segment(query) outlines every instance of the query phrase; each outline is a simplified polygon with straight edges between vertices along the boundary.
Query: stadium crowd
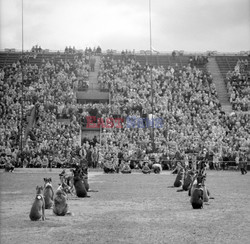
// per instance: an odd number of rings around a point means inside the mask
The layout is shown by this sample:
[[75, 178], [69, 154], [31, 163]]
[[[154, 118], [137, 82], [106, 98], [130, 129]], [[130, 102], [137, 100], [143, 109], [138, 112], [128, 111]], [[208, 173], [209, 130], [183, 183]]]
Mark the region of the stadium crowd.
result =
[[[165, 69], [162, 67], [152, 67], [152, 73], [154, 96], [154, 115], [163, 119], [164, 123], [162, 127], [154, 129], [154, 135], [157, 151], [161, 156], [165, 153], [167, 161], [177, 161], [185, 159], [185, 152], [198, 152], [205, 148], [207, 158], [219, 153], [220, 157], [219, 161], [228, 160], [227, 158], [230, 154], [230, 161], [234, 161], [239, 149], [243, 152], [250, 145], [248, 137], [249, 133], [249, 115], [243, 115], [237, 114], [230, 116], [224, 114], [219, 103], [211, 75], [188, 65], [187, 67], [169, 67]], [[99, 77], [99, 82], [109, 86], [112, 93], [112, 103], [114, 104], [112, 112], [125, 118], [128, 116], [145, 117], [152, 112], [151, 101], [151, 81], [150, 72], [151, 66], [142, 67], [132, 59], [128, 59], [127, 62], [121, 61], [116, 61], [109, 58], [104, 58], [101, 68], [102, 73]], [[152, 145], [150, 143], [151, 139], [150, 130], [146, 130], [142, 128], [134, 129], [117, 130], [108, 135], [108, 142], [104, 144], [112, 146], [105, 151], [110, 152], [115, 144], [118, 148], [123, 148], [124, 145], [128, 145], [126, 154], [131, 155], [135, 154], [133, 158], [139, 158], [137, 154], [150, 153]], [[148, 145], [143, 148], [147, 150], [142, 150], [142, 144]], [[173, 150], [171, 150], [171, 143], [175, 145]], [[239, 126], [240, 132], [236, 126]], [[164, 142], [167, 141], [169, 145]]]
[[234, 71], [229, 71], [227, 74], [226, 79], [227, 87], [230, 97], [230, 101], [234, 110], [241, 111], [250, 111], [250, 71], [248, 71], [248, 60], [246, 59], [244, 60], [238, 60], [238, 61], [235, 67]]
[[[227, 115], [223, 112], [217, 97], [216, 91], [211, 74], [197, 69], [195, 65], [159, 67], [146, 65], [142, 66], [131, 57], [117, 61], [107, 56], [102, 56], [98, 80], [100, 85], [109, 89], [111, 94], [111, 104], [76, 104], [76, 91], [79, 87], [79, 80], [86, 78], [89, 70], [89, 65], [85, 57], [75, 54], [73, 62], [65, 60], [56, 61], [52, 58], [36, 65], [32, 65], [27, 62], [23, 65], [24, 77], [22, 87], [22, 68], [20, 60], [1, 70], [1, 143], [1, 164], [11, 163], [16, 167], [20, 166], [29, 167], [69, 167], [79, 162], [85, 162], [91, 167], [104, 166], [115, 167], [129, 163], [132, 168], [141, 168], [143, 163], [148, 162], [162, 163], [165, 169], [173, 169], [178, 161], [187, 164], [205, 158], [211, 168], [224, 168], [228, 165], [247, 160], [250, 144], [249, 134], [250, 130], [249, 124], [250, 120], [249, 114], [238, 113]], [[92, 140], [80, 139], [80, 126], [87, 123], [87, 116], [95, 116], [104, 120], [112, 118], [123, 118], [122, 128], [104, 128], [101, 134], [101, 139], [99, 143], [96, 137]], [[156, 118], [161, 118], [163, 122], [154, 129], [144, 123], [139, 123], [140, 118], [147, 118], [153, 113]], [[19, 150], [20, 140], [20, 117], [22, 101], [24, 106], [23, 136], [24, 146], [21, 155]], [[133, 128], [129, 128], [126, 117], [134, 117]], [[59, 122], [63, 118], [69, 118], [67, 124]], [[152, 105], [152, 89], [153, 93], [153, 108]], [[20, 99], [23, 92], [24, 100]]]
[[[75, 93], [78, 88], [78, 81], [84, 76], [86, 76], [86, 70], [88, 66], [83, 58], [81, 59], [76, 55], [72, 63], [61, 59], [58, 63], [54, 61], [53, 57], [49, 60], [42, 60], [40, 65], [32, 65], [28, 62], [24, 63], [24, 59], [12, 64], [12, 66], [8, 66], [1, 70], [1, 94], [2, 92], [1, 107], [2, 120], [1, 127], [1, 141], [2, 161], [9, 160], [13, 154], [20, 154], [18, 148], [21, 143], [19, 133], [21, 129], [21, 125], [20, 121], [21, 115], [21, 103], [23, 103], [23, 114], [25, 119], [22, 124], [23, 128], [23, 132], [22, 141], [28, 141], [23, 148], [22, 155], [18, 155], [19, 162], [14, 164], [17, 166], [24, 165], [28, 167], [41, 165], [40, 161], [44, 160], [46, 165], [48, 154], [48, 150], [52, 151], [57, 149], [66, 148], [66, 150], [75, 144], [75, 136], [79, 135], [80, 127], [78, 122], [73, 118], [69, 125], [64, 125], [57, 122], [57, 118], [72, 116], [72, 108], [76, 103]], [[35, 111], [35, 115], [28, 117], [28, 110], [31, 116], [31, 111]], [[24, 75], [22, 81], [22, 69]], [[35, 120], [29, 123], [28, 122], [32, 119]], [[12, 154], [5, 153], [6, 150]], [[23, 99], [20, 98], [23, 93]]]

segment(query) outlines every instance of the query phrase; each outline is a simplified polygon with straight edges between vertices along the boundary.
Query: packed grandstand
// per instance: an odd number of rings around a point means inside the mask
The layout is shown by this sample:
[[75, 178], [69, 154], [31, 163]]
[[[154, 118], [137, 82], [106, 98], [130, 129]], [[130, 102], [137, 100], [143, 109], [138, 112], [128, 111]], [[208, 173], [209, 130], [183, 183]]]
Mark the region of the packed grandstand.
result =
[[[37, 46], [24, 53], [13, 50], [0, 51], [1, 133], [0, 148], [1, 160], [1, 168], [10, 163], [17, 167], [71, 167], [83, 161], [90, 167], [115, 167], [129, 162], [132, 169], [141, 168], [143, 163], [161, 163], [164, 169], [173, 170], [178, 162], [185, 165], [199, 162], [199, 158], [204, 157], [211, 169], [225, 169], [236, 166], [242, 161], [250, 163], [250, 69], [248, 64], [250, 60], [249, 55], [219, 55], [208, 53], [187, 55], [183, 52], [167, 54], [142, 52], [138, 53], [125, 51], [120, 53], [109, 51], [103, 52], [100, 47], [81, 50], [69, 47], [63, 52], [50, 52]], [[152, 123], [146, 124], [147, 118], [160, 118], [163, 122], [158, 128]], [[222, 80], [215, 78], [213, 72], [219, 73]], [[96, 128], [89, 128], [89, 123], [96, 124]], [[226, 88], [224, 96], [220, 85]], [[119, 121], [120, 126], [116, 126], [115, 121]], [[131, 123], [129, 127], [128, 117]]]

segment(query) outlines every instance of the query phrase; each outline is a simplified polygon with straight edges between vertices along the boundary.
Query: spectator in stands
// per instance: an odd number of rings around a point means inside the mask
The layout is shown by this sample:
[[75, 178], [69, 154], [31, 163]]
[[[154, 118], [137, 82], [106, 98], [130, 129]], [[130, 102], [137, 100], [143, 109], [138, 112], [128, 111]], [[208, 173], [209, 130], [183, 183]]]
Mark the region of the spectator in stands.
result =
[[247, 72], [248, 70], [248, 61], [249, 60], [245, 59], [244, 64], [244, 71]]
[[89, 62], [90, 62], [91, 71], [94, 72], [95, 71], [95, 67], [96, 59], [94, 56], [95, 55], [91, 55]]
[[172, 57], [175, 58], [176, 56], [176, 52], [174, 50], [172, 53]]
[[99, 45], [96, 49], [96, 54], [101, 54], [102, 52], [102, 50], [100, 46]]

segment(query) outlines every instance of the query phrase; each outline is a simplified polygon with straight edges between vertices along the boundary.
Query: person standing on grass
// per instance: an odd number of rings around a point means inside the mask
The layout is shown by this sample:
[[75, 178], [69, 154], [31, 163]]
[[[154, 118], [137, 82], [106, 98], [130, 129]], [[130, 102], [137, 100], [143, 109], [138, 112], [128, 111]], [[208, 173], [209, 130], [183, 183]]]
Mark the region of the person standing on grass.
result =
[[241, 173], [242, 175], [247, 174], [246, 166], [247, 162], [244, 161], [243, 156], [242, 154], [239, 159], [239, 167], [241, 171]]
[[240, 156], [239, 158], [239, 152], [236, 152], [235, 160], [236, 168], [237, 170], [241, 169], [239, 167], [239, 160]]
[[213, 158], [213, 165], [214, 169], [219, 170], [219, 153], [217, 152], [215, 152]]
[[244, 155], [243, 165], [245, 174], [247, 174], [247, 157], [248, 156]]
[[92, 159], [93, 168], [96, 168], [97, 167], [98, 157], [98, 152], [96, 147], [93, 147], [93, 151], [91, 155]]

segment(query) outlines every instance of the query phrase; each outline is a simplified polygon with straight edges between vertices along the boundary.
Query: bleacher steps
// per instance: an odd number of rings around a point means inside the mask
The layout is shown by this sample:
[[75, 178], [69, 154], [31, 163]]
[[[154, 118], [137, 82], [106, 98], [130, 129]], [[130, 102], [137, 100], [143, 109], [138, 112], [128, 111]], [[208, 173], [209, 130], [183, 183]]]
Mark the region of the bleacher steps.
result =
[[218, 65], [216, 61], [215, 57], [210, 57], [207, 66], [208, 71], [210, 72], [213, 78], [213, 81], [215, 85], [218, 96], [218, 98], [222, 106], [223, 110], [227, 113], [229, 113], [233, 111], [229, 100], [229, 96], [227, 90], [223, 77], [221, 73]]

